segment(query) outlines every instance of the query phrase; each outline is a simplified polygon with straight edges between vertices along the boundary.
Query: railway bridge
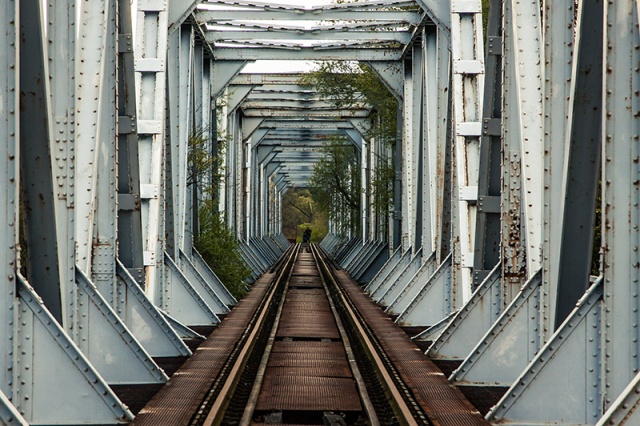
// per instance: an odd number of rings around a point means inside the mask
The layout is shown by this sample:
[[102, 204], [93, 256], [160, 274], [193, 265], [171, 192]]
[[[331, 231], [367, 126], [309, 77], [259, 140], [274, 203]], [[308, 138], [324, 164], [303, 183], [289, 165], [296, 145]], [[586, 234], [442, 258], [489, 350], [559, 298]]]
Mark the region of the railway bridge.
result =
[[[161, 0], [3, 0], [0, 6], [0, 135], [0, 280], [0, 424], [13, 425], [213, 424], [227, 421], [213, 414], [240, 381], [211, 375], [198, 400], [159, 399], [180, 382], [185, 396], [219, 352], [222, 362], [244, 356], [239, 341], [253, 342], [261, 329], [270, 359], [253, 363], [262, 382], [276, 387], [280, 376], [268, 376], [283, 353], [328, 350], [338, 341], [350, 342], [331, 363], [353, 367], [342, 376], [369, 393], [345, 408], [322, 411], [324, 424], [385, 424], [374, 395], [392, 395], [390, 424], [640, 425], [640, 62], [639, 1], [627, 0], [365, 0], [345, 3]], [[322, 244], [290, 245], [282, 233], [282, 199], [290, 188], [305, 187], [326, 141], [339, 136], [359, 153], [352, 165], [362, 182], [356, 228], [344, 226], [353, 216], [334, 214]], [[367, 131], [373, 108], [365, 102], [338, 105], [301, 80], [300, 72], [272, 72], [267, 61], [276, 61], [276, 71], [298, 61], [357, 61], [371, 68], [398, 102], [397, 133], [391, 146]], [[253, 278], [248, 298], [238, 302], [194, 248], [199, 204], [211, 201], [237, 239]], [[271, 336], [260, 315], [239, 320], [249, 305], [256, 309], [286, 291], [275, 286], [283, 276], [288, 293], [278, 311], [319, 319], [336, 311], [335, 330], [310, 328], [312, 348], [300, 349], [291, 334], [298, 320], [282, 317]], [[222, 165], [223, 176], [193, 176], [194, 133]], [[393, 164], [390, 210], [376, 209], [372, 186], [379, 168]], [[192, 406], [186, 421], [144, 420], [155, 412], [171, 413]], [[472, 421], [442, 414], [455, 400], [475, 416]], [[248, 388], [245, 409], [259, 410], [267, 397]], [[263, 423], [286, 423], [285, 409], [261, 413]], [[415, 381], [435, 377], [440, 387], [424, 397]], [[366, 382], [369, 369], [392, 384], [377, 391]], [[332, 389], [333, 372], [315, 387]], [[354, 365], [368, 356], [377, 369]], [[384, 342], [399, 329], [404, 337]], [[238, 422], [259, 424], [256, 416]], [[205, 190], [217, 178], [214, 194]]]

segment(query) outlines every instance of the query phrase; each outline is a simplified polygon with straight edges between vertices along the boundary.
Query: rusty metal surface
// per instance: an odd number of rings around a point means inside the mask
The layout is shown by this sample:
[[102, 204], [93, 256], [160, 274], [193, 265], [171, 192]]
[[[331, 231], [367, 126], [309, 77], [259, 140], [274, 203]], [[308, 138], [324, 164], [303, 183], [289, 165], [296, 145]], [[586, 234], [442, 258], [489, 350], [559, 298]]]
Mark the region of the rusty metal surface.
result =
[[252, 315], [264, 297], [274, 274], [265, 274], [253, 285], [251, 291], [238, 303], [194, 353], [175, 373], [164, 387], [158, 391], [155, 395], [137, 415], [133, 424], [139, 426], [180, 426], [187, 425], [202, 401], [232, 350], [245, 329]]
[[304, 411], [362, 411], [354, 380], [349, 378], [295, 376], [286, 376], [266, 375], [264, 383], [258, 401], [256, 409], [260, 411], [281, 410]]
[[[281, 338], [312, 339], [340, 339], [340, 335], [331, 312], [325, 291], [321, 288], [314, 288], [300, 289], [292, 288], [287, 293], [276, 337]], [[314, 278], [320, 282], [319, 275]]]
[[289, 283], [290, 287], [313, 288], [322, 289], [322, 283], [318, 276], [314, 276], [305, 274], [306, 275], [292, 275]]
[[277, 376], [295, 376], [339, 378], [347, 378], [353, 376], [347, 362], [324, 360], [320, 360], [315, 363], [302, 362], [294, 361], [290, 362], [291, 366], [275, 366], [271, 367], [271, 373]]
[[384, 350], [424, 411], [433, 422], [442, 426], [457, 426], [490, 425], [480, 413], [465, 397], [461, 391], [450, 384], [447, 379], [406, 334], [365, 294], [360, 286], [356, 283], [342, 270], [338, 270], [334, 273], [366, 322], [373, 331]]
[[330, 358], [337, 358], [345, 356], [345, 352], [341, 342], [331, 342], [311, 341], [307, 342], [289, 341], [276, 341], [273, 346], [272, 353], [273, 354], [280, 352], [291, 353], [299, 353]]
[[362, 410], [360, 399], [335, 320], [330, 307], [318, 270], [311, 254], [302, 253], [293, 270], [278, 326], [275, 341], [268, 361], [263, 383], [256, 405], [256, 412], [280, 411], [285, 412], [314, 412], [333, 411], [358, 412]]

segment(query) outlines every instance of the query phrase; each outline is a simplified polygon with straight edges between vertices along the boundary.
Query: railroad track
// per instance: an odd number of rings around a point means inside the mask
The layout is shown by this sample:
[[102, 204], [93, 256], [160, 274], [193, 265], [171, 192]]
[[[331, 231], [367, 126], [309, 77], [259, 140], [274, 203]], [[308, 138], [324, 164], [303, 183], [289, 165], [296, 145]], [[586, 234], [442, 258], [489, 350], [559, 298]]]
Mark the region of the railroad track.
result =
[[244, 344], [238, 346], [238, 355], [227, 369], [230, 373], [219, 384], [217, 393], [214, 387], [191, 425], [205, 425], [228, 424], [251, 425], [271, 423], [302, 424], [369, 424], [429, 424], [424, 414], [408, 405], [384, 365], [366, 331], [331, 272], [331, 268], [321, 252], [311, 245], [303, 244], [288, 253], [281, 272], [268, 294], [255, 321], [253, 330], [247, 334]]
[[232, 311], [186, 363], [140, 412], [133, 423], [137, 426], [259, 425], [264, 424], [387, 425], [484, 426], [489, 424], [441, 372], [344, 271], [337, 267], [315, 244], [292, 245], [272, 269], [258, 279], [250, 292]]

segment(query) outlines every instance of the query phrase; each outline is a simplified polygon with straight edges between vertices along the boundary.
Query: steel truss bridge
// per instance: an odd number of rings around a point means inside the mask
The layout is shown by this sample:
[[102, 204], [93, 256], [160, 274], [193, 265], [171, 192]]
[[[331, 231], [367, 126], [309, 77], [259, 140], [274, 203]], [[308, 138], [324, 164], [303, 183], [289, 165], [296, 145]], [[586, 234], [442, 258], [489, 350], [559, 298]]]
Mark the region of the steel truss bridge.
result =
[[[193, 248], [194, 200], [199, 196], [189, 181], [189, 137], [198, 128], [214, 150], [218, 132], [226, 135], [225, 174], [218, 198], [228, 226], [235, 231], [255, 277], [267, 269], [283, 248], [281, 202], [287, 188], [305, 185], [324, 139], [343, 134], [360, 149], [363, 183], [383, 161], [396, 161], [394, 210], [389, 224], [374, 212], [366, 184], [362, 197], [361, 235], [343, 234], [335, 221], [323, 246], [342, 254], [342, 264], [400, 324], [424, 327], [417, 339], [430, 342], [428, 357], [460, 364], [448, 380], [459, 386], [496, 386], [510, 389], [486, 417], [497, 424], [640, 425], [640, 140], [640, 2], [629, 0], [491, 0], [485, 34], [480, 0], [375, 0], [311, 7], [276, 5], [248, 1], [106, 0], [2, 0], [0, 14], [3, 41], [0, 45], [0, 174], [0, 276], [5, 283], [0, 294], [0, 424], [122, 424], [134, 418], [115, 392], [120, 386], [161, 385], [169, 379], [156, 360], [188, 357], [192, 352], [183, 340], [199, 338], [198, 331], [216, 324], [237, 303]], [[249, 62], [261, 60], [363, 60], [378, 74], [400, 103], [399, 132], [393, 151], [366, 136], [365, 124], [371, 108], [365, 104], [339, 109], [299, 82], [299, 75], [241, 73]], [[592, 257], [600, 258], [600, 276], [592, 276]], [[592, 254], [593, 238], [600, 238], [600, 250]]]

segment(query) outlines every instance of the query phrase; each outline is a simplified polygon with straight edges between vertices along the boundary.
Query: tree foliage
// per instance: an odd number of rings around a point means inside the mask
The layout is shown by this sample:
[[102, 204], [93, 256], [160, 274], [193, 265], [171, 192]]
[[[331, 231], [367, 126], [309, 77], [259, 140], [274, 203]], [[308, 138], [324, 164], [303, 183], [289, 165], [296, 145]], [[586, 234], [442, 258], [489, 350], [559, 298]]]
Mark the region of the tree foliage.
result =
[[304, 188], [291, 188], [286, 192], [282, 198], [283, 232], [288, 239], [296, 240], [300, 243], [302, 234], [308, 226], [312, 231], [311, 242], [320, 242], [326, 236], [328, 228], [327, 217], [325, 212], [318, 208], [316, 200], [315, 190]]
[[360, 165], [358, 149], [342, 136], [333, 136], [322, 147], [323, 156], [316, 164], [308, 183], [310, 187], [314, 188], [314, 194], [319, 208], [325, 212], [330, 220], [340, 223], [355, 231], [358, 227], [358, 223], [362, 191], [360, 179]]
[[[383, 152], [376, 152], [377, 158], [372, 159], [375, 164], [373, 179], [368, 183], [372, 204], [381, 217], [387, 214], [393, 198], [393, 181], [395, 174], [395, 163], [389, 158], [396, 141], [397, 127], [398, 101], [370, 67], [364, 63], [341, 61], [325, 61], [317, 64], [315, 70], [302, 76], [301, 84], [315, 87], [320, 97], [332, 103], [337, 108], [349, 108], [364, 104], [371, 108], [365, 138], [370, 141], [380, 142]], [[350, 228], [355, 229], [360, 215], [354, 212], [359, 209], [361, 192], [364, 188], [360, 188], [359, 156], [355, 147], [346, 148], [350, 145], [344, 138], [337, 137], [327, 141], [324, 148], [325, 158], [317, 163], [309, 185], [318, 188], [318, 203], [328, 214], [331, 219], [335, 220], [341, 215], [342, 220], [348, 219]], [[339, 213], [342, 208], [348, 209], [346, 213]], [[346, 182], [354, 183], [347, 189]], [[338, 199], [332, 195], [338, 193]]]
[[390, 145], [395, 143], [398, 105], [396, 98], [392, 95], [384, 84], [370, 67], [364, 63], [344, 61], [326, 61], [317, 63], [314, 71], [303, 75], [300, 81], [302, 85], [314, 86], [320, 97], [331, 102], [338, 108], [346, 108], [353, 107], [364, 102], [373, 109], [369, 118], [369, 126], [367, 138], [376, 138]]
[[199, 210], [200, 232], [195, 238], [195, 246], [206, 262], [225, 285], [235, 298], [239, 298], [245, 294], [247, 282], [251, 276], [251, 272], [245, 263], [240, 253], [238, 243], [234, 235], [225, 225], [219, 213], [217, 213], [213, 202], [210, 200], [203, 203]]
[[217, 211], [217, 195], [220, 182], [225, 173], [221, 159], [225, 151], [226, 139], [220, 135], [216, 135], [215, 141], [208, 140], [208, 129], [197, 129], [192, 134], [189, 140], [188, 160], [189, 164], [187, 180], [188, 185], [192, 188], [194, 196], [194, 203], [198, 211], [198, 224], [194, 228], [194, 245], [206, 262], [229, 290], [236, 298], [240, 298], [246, 292], [245, 288], [251, 276], [251, 272], [240, 253], [238, 242], [233, 232], [226, 228], [223, 218]]

